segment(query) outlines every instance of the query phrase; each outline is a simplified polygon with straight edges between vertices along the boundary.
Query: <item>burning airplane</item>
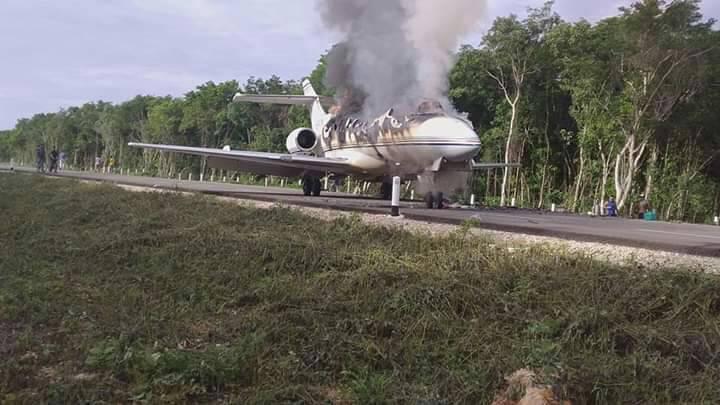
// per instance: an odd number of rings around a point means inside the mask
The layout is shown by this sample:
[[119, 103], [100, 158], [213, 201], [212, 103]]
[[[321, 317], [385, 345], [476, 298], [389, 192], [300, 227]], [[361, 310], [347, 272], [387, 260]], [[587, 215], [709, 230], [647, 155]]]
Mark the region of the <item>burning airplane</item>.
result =
[[333, 100], [318, 95], [309, 80], [303, 80], [304, 95], [235, 95], [234, 102], [306, 105], [310, 108], [312, 128], [299, 128], [289, 133], [286, 143], [288, 153], [267, 153], [181, 146], [131, 143], [129, 146], [206, 156], [210, 167], [289, 177], [302, 177], [304, 195], [317, 196], [321, 193], [321, 177], [331, 176], [338, 180], [348, 176], [382, 183], [382, 196], [389, 199], [393, 175], [418, 182], [418, 190], [424, 195], [428, 208], [440, 208], [445, 194], [464, 187], [469, 173], [473, 168], [504, 167], [500, 163], [478, 164], [472, 159], [480, 152], [481, 142], [470, 121], [454, 111], [447, 97], [447, 78], [458, 42], [477, 22], [485, 9], [483, 0], [448, 0], [440, 8], [435, 0], [388, 0], [381, 3], [368, 0], [318, 0], [318, 9], [327, 27], [342, 33], [345, 39], [326, 55], [326, 86], [335, 90], [337, 97]]

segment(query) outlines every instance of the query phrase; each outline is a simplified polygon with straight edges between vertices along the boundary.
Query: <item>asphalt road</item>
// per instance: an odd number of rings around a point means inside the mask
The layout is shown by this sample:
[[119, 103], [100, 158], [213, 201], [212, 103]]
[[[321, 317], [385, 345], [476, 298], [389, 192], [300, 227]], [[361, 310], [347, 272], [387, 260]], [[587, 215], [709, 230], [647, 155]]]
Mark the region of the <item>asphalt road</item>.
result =
[[[535, 210], [507, 209], [459, 209], [427, 210], [422, 202], [402, 201], [401, 212], [406, 218], [441, 223], [460, 224], [471, 218], [479, 228], [562, 238], [573, 240], [597, 242], [714, 257], [720, 257], [720, 227], [715, 226], [644, 221], [640, 220], [583, 216]], [[390, 209], [388, 201], [363, 197], [342, 193], [325, 193], [319, 197], [305, 197], [298, 189], [241, 185], [229, 183], [205, 182], [135, 176], [129, 176], [67, 171], [57, 176], [124, 184], [238, 197], [266, 201], [277, 201], [296, 205], [383, 214], [389, 214]], [[33, 169], [15, 169], [24, 172], [33, 172]], [[0, 170], [7, 170], [8, 166], [0, 166]]]

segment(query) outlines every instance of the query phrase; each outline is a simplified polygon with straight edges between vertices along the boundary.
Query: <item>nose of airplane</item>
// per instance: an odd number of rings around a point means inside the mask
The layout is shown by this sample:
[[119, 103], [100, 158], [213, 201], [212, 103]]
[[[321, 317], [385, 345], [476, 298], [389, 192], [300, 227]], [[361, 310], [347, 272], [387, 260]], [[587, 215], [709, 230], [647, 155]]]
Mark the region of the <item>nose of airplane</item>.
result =
[[468, 122], [457, 118], [445, 116], [432, 118], [421, 125], [418, 132], [419, 137], [422, 141], [436, 144], [443, 149], [443, 157], [451, 161], [464, 161], [472, 158], [479, 152], [481, 145], [479, 137]]

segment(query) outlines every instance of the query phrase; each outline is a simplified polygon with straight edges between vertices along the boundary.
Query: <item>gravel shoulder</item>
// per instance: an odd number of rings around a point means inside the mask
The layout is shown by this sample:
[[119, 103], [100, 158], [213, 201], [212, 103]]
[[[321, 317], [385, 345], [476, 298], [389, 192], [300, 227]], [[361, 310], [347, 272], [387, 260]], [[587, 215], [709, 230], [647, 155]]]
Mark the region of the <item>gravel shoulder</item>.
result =
[[[557, 238], [472, 228], [470, 232], [478, 237], [490, 238], [496, 245], [511, 250], [522, 250], [527, 248], [540, 246], [555, 251], [559, 255], [568, 254], [579, 255], [614, 264], [625, 265], [647, 269], [659, 269], [678, 268], [690, 271], [720, 274], [720, 258], [703, 257], [683, 254], [590, 242], [571, 241]], [[212, 196], [212, 198], [229, 203], [267, 209], [280, 206], [289, 207], [319, 220], [331, 221], [337, 218], [354, 216], [369, 224], [402, 229], [407, 231], [435, 236], [445, 235], [458, 230], [461, 226], [425, 222], [399, 217], [352, 212], [346, 212], [327, 209], [304, 207], [230, 197]], [[116, 185], [126, 190], [138, 192], [173, 192], [173, 191], [144, 187]], [[188, 192], [179, 192], [185, 195], [193, 195]]]

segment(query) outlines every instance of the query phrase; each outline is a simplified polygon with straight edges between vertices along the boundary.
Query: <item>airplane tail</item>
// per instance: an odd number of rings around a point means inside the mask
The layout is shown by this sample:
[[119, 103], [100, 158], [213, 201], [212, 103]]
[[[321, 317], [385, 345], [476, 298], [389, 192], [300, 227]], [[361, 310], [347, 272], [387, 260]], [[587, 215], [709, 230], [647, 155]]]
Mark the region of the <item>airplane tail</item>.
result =
[[308, 79], [304, 79], [302, 83], [304, 95], [308, 97], [314, 97], [315, 99], [311, 107], [311, 121], [313, 130], [319, 134], [328, 119], [328, 114], [322, 105], [321, 100], [311, 83]]
[[233, 102], [242, 103], [257, 103], [281, 105], [302, 105], [309, 106], [311, 110], [311, 118], [313, 130], [319, 133], [329, 118], [324, 106], [329, 108], [335, 104], [335, 100], [331, 97], [319, 96], [308, 79], [304, 79], [302, 83], [304, 95], [275, 95], [253, 94], [246, 94], [238, 93], [233, 98]]
[[304, 95], [307, 96], [313, 97], [317, 97], [318, 96], [310, 81], [308, 79], [304, 79], [302, 83]]

